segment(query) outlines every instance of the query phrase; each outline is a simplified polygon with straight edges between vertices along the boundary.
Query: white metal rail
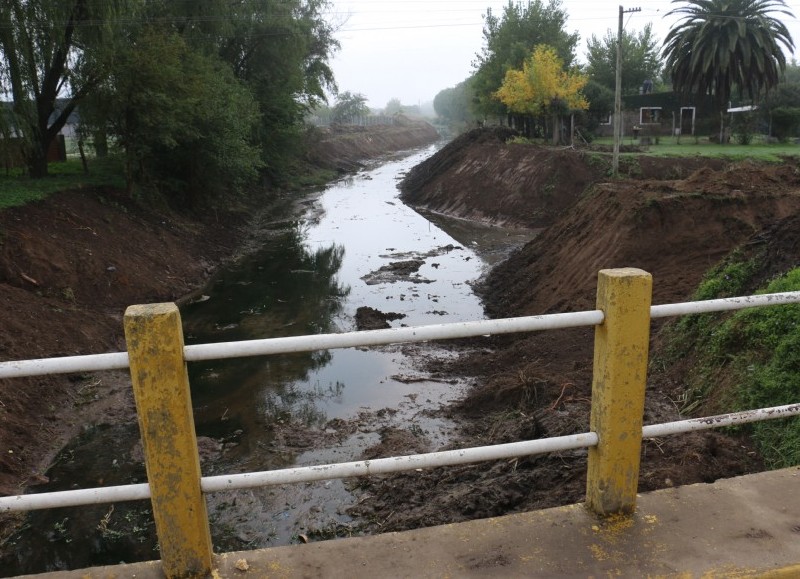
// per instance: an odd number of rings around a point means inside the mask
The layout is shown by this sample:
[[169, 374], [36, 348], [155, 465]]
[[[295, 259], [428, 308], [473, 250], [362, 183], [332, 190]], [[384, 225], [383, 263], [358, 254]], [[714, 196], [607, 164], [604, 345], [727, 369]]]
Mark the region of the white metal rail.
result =
[[[349, 347], [459, 338], [487, 335], [597, 325], [603, 323], [604, 315], [600, 310], [581, 312], [359, 332], [185, 346], [184, 353], [186, 361], [241, 357]], [[282, 484], [371, 475], [518, 457], [597, 446], [598, 434], [589, 432], [580, 434], [499, 445], [345, 463], [309, 466], [262, 472], [203, 477], [200, 486], [205, 493]], [[21, 511], [145, 499], [150, 497], [149, 484], [143, 484], [0, 497], [0, 511]], [[0, 378], [128, 368], [128, 353], [122, 352], [98, 355], [5, 362], [0, 363]], [[661, 424], [643, 426], [642, 433], [645, 439], [744, 423], [800, 415], [800, 403]], [[800, 303], [800, 292], [783, 293], [651, 306], [651, 318], [734, 310], [761, 306]]]
[[[601, 310], [589, 311], [411, 327], [336, 334], [325, 334], [184, 346], [185, 361], [195, 361], [279, 354], [361, 346], [371, 346], [526, 332], [598, 325], [603, 322], [604, 316]], [[0, 379], [55, 374], [123, 369], [129, 367], [128, 352], [0, 362]], [[692, 314], [727, 311], [763, 306], [800, 303], [800, 292], [780, 293], [651, 306], [651, 318], [659, 318]]]
[[[441, 467], [528, 456], [596, 446], [599, 440], [595, 433], [590, 432], [571, 435], [497, 445], [353, 462], [310, 466], [249, 473], [202, 477], [201, 488], [205, 493], [352, 477], [385, 474], [423, 468]], [[151, 492], [147, 483], [130, 485], [0, 497], [0, 511], [23, 511], [148, 499]], [[644, 426], [643, 437], [648, 439], [708, 429], [800, 415], [800, 403], [789, 405]]]

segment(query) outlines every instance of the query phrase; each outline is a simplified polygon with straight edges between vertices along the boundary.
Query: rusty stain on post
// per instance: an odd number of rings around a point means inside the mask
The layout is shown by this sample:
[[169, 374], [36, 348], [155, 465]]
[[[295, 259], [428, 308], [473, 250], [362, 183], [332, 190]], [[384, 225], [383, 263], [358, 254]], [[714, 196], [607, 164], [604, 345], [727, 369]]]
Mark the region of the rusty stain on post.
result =
[[125, 312], [124, 325], [130, 360], [130, 368], [139, 421], [155, 523], [159, 541], [163, 571], [168, 578], [205, 576], [210, 573], [212, 565], [212, 549], [206, 505], [200, 486], [201, 475], [186, 366], [183, 355], [184, 342], [179, 311], [174, 303], [130, 306]]
[[649, 273], [633, 268], [600, 270], [597, 291], [597, 308], [605, 313], [605, 321], [595, 329], [594, 362], [590, 430], [599, 436], [598, 446], [589, 449], [587, 484], [587, 507], [598, 515], [629, 514], [635, 509], [639, 473], [646, 377], [649, 347], [650, 311], [652, 292], [652, 278]]

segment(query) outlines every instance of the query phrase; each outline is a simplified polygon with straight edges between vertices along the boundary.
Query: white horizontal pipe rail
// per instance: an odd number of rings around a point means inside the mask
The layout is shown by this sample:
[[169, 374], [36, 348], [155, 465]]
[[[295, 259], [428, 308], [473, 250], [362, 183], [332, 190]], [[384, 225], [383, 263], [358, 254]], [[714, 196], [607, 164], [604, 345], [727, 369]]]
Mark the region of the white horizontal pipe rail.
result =
[[[353, 462], [300, 467], [260, 472], [202, 477], [201, 488], [205, 493], [239, 489], [371, 475], [510, 458], [595, 446], [599, 437], [593, 432], [497, 445]], [[4, 497], [0, 497], [0, 511], [22, 511], [143, 499], [151, 497], [148, 483], [133, 485]]]
[[[184, 346], [186, 361], [195, 361], [341, 348], [473, 337], [483, 335], [538, 331], [602, 324], [604, 317], [600, 310], [590, 311], [412, 327], [334, 334], [326, 334]], [[0, 379], [40, 375], [98, 371], [129, 368], [128, 352], [118, 352], [105, 354], [0, 362]], [[800, 303], [800, 292], [778, 293], [651, 306], [651, 317], [655, 318], [742, 309], [762, 306]]]
[[653, 438], [670, 435], [748, 423], [800, 415], [800, 403], [738, 412], [706, 417], [653, 425], [647, 425], [643, 427], [643, 438]]
[[[196, 361], [279, 354], [361, 346], [369, 346], [471, 337], [484, 335], [514, 333], [597, 325], [603, 323], [604, 315], [600, 310], [477, 321], [332, 334], [322, 334], [184, 346], [185, 361]], [[118, 369], [130, 367], [127, 352], [107, 354], [4, 362], [0, 362], [0, 379], [38, 375]]]
[[369, 346], [471, 337], [488, 335], [527, 332], [596, 325], [603, 323], [604, 313], [598, 310], [589, 311], [465, 322], [412, 327], [406, 327], [336, 334], [323, 334], [247, 341], [229, 342], [186, 346], [184, 351], [185, 360], [192, 361], [290, 353], [360, 346]]
[[151, 495], [148, 482], [138, 484], [73, 490], [34, 494], [0, 497], [0, 512], [40, 510], [45, 509], [121, 502], [125, 501], [149, 499]]
[[201, 482], [201, 487], [204, 492], [210, 492], [304, 482], [392, 473], [416, 469], [449, 466], [534, 455], [597, 446], [598, 436], [592, 432], [496, 445], [370, 460], [250, 473], [204, 477]]
[[[596, 446], [599, 439], [594, 432], [498, 445], [354, 462], [301, 467], [260, 472], [205, 477], [201, 478], [201, 489], [206, 493], [276, 485], [391, 473], [411, 470], [519, 457]], [[23, 511], [148, 499], [151, 493], [147, 482], [133, 485], [0, 497], [0, 511]], [[643, 438], [649, 439], [688, 432], [800, 415], [800, 403], [653, 425], [643, 426]]]
[[129, 368], [129, 360], [127, 352], [110, 353], [65, 357], [48, 358], [0, 362], [0, 379], [33, 376], [113, 370]]
[[651, 318], [659, 318], [683, 315], [737, 310], [757, 307], [800, 303], [800, 291], [745, 296], [671, 304], [651, 306]]

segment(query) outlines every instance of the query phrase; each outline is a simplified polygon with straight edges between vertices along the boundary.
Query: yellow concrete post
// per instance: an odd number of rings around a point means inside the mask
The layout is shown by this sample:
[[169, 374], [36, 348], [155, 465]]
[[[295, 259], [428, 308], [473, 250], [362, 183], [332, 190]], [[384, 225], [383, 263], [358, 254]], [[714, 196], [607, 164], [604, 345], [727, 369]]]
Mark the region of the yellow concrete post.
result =
[[652, 278], [649, 273], [633, 268], [607, 269], [599, 272], [596, 307], [605, 313], [605, 322], [596, 328], [590, 429], [599, 436], [598, 446], [589, 449], [587, 484], [587, 506], [598, 515], [631, 514], [635, 508], [639, 473], [646, 376], [648, 361]]
[[174, 303], [130, 306], [125, 312], [124, 325], [130, 361], [130, 367], [155, 521], [159, 542], [163, 570], [167, 578], [190, 577], [204, 577], [212, 571], [212, 549], [206, 504], [200, 488], [201, 474], [186, 366], [183, 355], [184, 342], [179, 311]]

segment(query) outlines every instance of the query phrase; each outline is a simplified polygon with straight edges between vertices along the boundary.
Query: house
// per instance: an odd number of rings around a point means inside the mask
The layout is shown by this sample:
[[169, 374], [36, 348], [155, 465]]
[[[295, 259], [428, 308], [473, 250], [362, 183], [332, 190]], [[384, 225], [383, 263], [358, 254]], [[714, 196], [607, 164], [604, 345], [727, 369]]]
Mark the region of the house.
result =
[[[13, 102], [0, 102], [0, 164], [7, 170], [13, 167], [21, 166], [23, 162], [21, 150], [22, 142], [19, 128], [15, 120], [13, 112]], [[66, 161], [66, 138], [76, 139], [80, 118], [77, 108], [69, 116], [66, 123], [52, 143], [48, 151], [48, 162]], [[56, 99], [55, 108], [48, 122], [52, 124], [67, 104], [67, 99]]]
[[[648, 137], [711, 134], [718, 121], [715, 116], [710, 97], [704, 96], [698, 99], [692, 99], [674, 92], [661, 92], [622, 96], [622, 137]], [[597, 136], [614, 136], [613, 114], [610, 114], [606, 122], [601, 122], [596, 131]]]

